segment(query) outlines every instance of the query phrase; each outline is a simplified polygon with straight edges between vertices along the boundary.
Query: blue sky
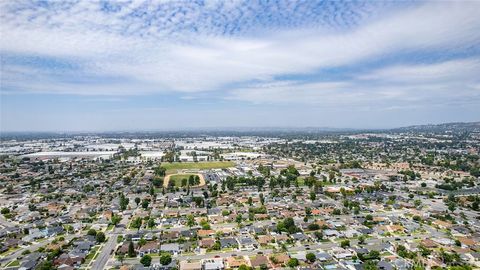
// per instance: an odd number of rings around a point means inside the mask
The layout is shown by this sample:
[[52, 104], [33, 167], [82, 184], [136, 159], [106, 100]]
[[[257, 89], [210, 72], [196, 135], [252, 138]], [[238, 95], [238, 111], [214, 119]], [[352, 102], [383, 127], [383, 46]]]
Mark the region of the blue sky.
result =
[[0, 131], [66, 131], [165, 130], [210, 127], [321, 127], [387, 128], [414, 124], [480, 120], [480, 2], [472, 1], [432, 2], [396, 1], [287, 1], [0, 1], [0, 45], [1, 67], [0, 88]]

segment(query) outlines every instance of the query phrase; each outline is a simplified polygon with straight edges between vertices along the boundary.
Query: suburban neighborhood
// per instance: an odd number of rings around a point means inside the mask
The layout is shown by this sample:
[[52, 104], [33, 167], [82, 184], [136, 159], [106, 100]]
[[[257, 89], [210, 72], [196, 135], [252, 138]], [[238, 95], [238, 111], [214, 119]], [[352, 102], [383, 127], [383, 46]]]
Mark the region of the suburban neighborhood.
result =
[[355, 133], [343, 132], [295, 133], [228, 135], [217, 136], [190, 134], [167, 136], [138, 134], [138, 138], [109, 134], [3, 138], [1, 142], [0, 185], [0, 261], [2, 269], [171, 269], [189, 270], [250, 269], [346, 269], [355, 270], [386, 269], [474, 269], [480, 267], [479, 171], [480, 128], [478, 124], [393, 130], [382, 132]]

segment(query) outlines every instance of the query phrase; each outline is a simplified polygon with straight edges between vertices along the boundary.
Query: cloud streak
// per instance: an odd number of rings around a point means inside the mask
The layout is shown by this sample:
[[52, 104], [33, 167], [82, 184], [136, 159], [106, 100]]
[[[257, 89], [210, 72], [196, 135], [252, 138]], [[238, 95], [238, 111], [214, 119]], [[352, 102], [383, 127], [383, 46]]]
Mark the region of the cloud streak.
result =
[[[80, 19], [66, 19], [61, 13], [43, 24], [26, 23], [15, 26], [5, 21], [10, 16], [2, 16], [3, 29], [1, 47], [2, 53], [30, 56], [39, 56], [65, 59], [77, 63], [81, 69], [76, 71], [64, 71], [66, 76], [73, 77], [71, 73], [87, 77], [97, 77], [79, 91], [76, 82], [62, 82], [55, 85], [55, 77], [48, 72], [44, 73], [34, 82], [28, 82], [27, 78], [36, 71], [17, 73], [12, 63], [2, 63], [2, 70], [8, 74], [23, 76], [22, 85], [17, 85], [12, 81], [2, 87], [33, 91], [98, 95], [113, 94], [139, 94], [168, 91], [191, 92], [225, 89], [229, 84], [258, 80], [262, 81], [289, 74], [312, 74], [321, 69], [346, 66], [402, 51], [457, 50], [475, 46], [480, 40], [480, 21], [476, 16], [478, 4], [474, 2], [462, 3], [428, 3], [354, 28], [332, 33], [329, 28], [275, 31], [262, 36], [219, 36], [186, 34], [180, 38], [147, 36], [124, 35], [98, 27], [91, 29], [85, 27], [91, 24], [99, 25], [110, 20], [103, 12], [97, 12], [83, 19], [76, 29], [73, 22]], [[123, 87], [105, 85], [102, 81], [103, 77], [123, 78]], [[68, 14], [78, 10], [95, 10], [94, 7], [78, 7], [71, 10]], [[36, 21], [41, 21], [45, 16], [35, 15]], [[132, 18], [130, 27], [134, 27], [136, 20]], [[24, 16], [35, 16], [30, 13], [22, 12]]]
[[[204, 104], [226, 114], [231, 107], [253, 109], [269, 118], [269, 110], [282, 114], [280, 109], [295, 106], [303, 111], [314, 110], [401, 111], [406, 112], [412, 108], [435, 107], [449, 111], [451, 106], [472, 108], [480, 106], [480, 19], [478, 2], [390, 2], [370, 1], [366, 2], [310, 1], [188, 1], [131, 1], [69, 1], [0, 1], [0, 50], [1, 62], [0, 95], [11, 100], [18, 96], [34, 99], [40, 96], [70, 96], [88, 99], [123, 99], [122, 106], [134, 105], [137, 97], [156, 98], [161, 106], [167, 100], [175, 105], [197, 105], [199, 111], [207, 113]], [[15, 108], [12, 104], [2, 101], [3, 107]], [[10, 115], [17, 112], [4, 110]], [[153, 108], [159, 104], [146, 104]]]

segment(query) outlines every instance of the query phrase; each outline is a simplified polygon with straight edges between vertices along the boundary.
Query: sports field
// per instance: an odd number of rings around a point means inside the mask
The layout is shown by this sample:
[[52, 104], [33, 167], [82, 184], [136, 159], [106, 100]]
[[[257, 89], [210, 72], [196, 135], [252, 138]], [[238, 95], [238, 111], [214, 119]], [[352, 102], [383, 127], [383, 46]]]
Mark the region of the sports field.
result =
[[232, 167], [236, 166], [234, 162], [224, 161], [226, 162], [218, 161], [213, 161], [211, 162], [182, 162], [166, 163], [162, 163], [161, 166], [165, 168], [166, 168], [167, 172], [165, 173], [170, 174], [172, 174], [177, 172], [177, 170], [188, 169], [196, 169], [200, 170], [207, 169], [218, 169]]
[[169, 177], [169, 181], [174, 181], [176, 187], [181, 187], [182, 178], [183, 179], [187, 179], [188, 182], [188, 180], [191, 175], [195, 176], [197, 174], [174, 174]]
[[191, 175], [195, 176], [198, 175], [200, 179], [200, 181], [199, 185], [191, 186], [193, 187], [197, 187], [204, 186], [206, 182], [202, 174], [169, 174], [171, 175], [167, 175], [164, 179], [164, 187], [168, 187], [170, 181], [174, 181], [176, 187], [181, 187], [181, 183], [184, 178], [188, 180], [188, 179]]

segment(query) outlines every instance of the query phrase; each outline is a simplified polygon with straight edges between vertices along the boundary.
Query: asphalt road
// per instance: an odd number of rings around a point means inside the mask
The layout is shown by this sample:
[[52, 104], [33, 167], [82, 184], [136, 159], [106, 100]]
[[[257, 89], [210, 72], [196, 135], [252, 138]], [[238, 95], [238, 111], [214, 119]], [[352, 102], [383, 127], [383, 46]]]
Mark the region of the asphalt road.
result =
[[[122, 228], [117, 228], [117, 226], [114, 230], [109, 233], [107, 232], [108, 239], [105, 245], [104, 244], [100, 253], [92, 264], [92, 265], [91, 269], [96, 270], [100, 270], [105, 268], [105, 266], [112, 255], [113, 252], [117, 244], [117, 238], [119, 234], [123, 234], [126, 230]], [[127, 226], [130, 217], [125, 215], [124, 215], [121, 221], [120, 220], [120, 224]]]
[[100, 254], [98, 255], [96, 259], [92, 264], [91, 269], [96, 270], [104, 269], [105, 266], [111, 256], [111, 254], [115, 247], [117, 243], [117, 233], [112, 233], [114, 234], [110, 234], [109, 238], [103, 247]]

